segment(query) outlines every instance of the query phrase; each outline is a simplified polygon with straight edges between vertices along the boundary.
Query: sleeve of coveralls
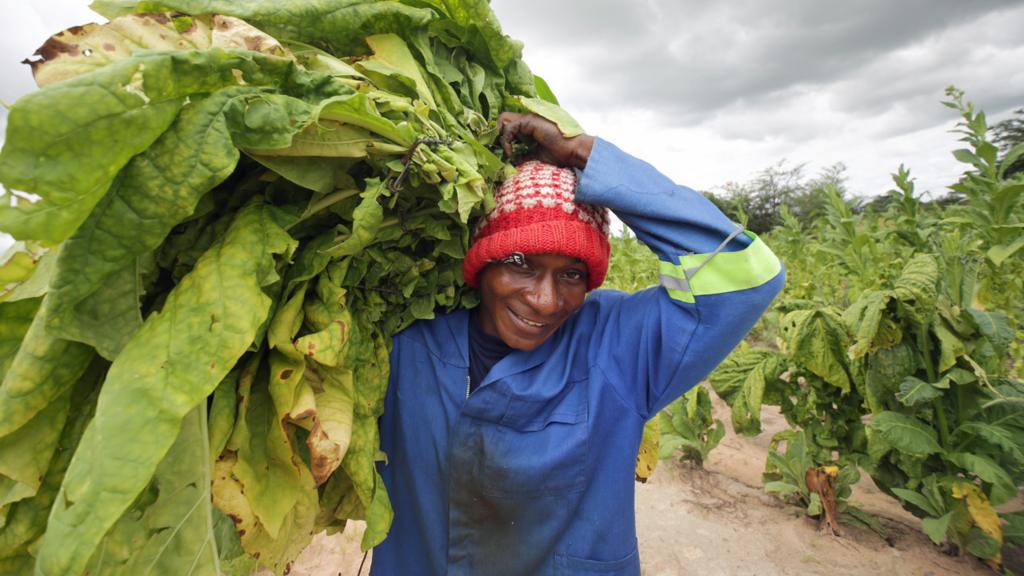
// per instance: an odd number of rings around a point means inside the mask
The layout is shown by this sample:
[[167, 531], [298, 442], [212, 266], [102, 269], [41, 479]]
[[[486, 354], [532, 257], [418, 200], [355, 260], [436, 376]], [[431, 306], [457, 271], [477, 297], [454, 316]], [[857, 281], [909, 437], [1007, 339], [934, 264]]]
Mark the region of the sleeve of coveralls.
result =
[[591, 351], [592, 364], [601, 370], [620, 396], [646, 419], [696, 384], [726, 357], [758, 319], [784, 284], [784, 270], [778, 258], [758, 237], [734, 223], [697, 191], [673, 183], [649, 164], [626, 154], [606, 141], [597, 138], [575, 194], [578, 201], [607, 206], [659, 257], [659, 286], [629, 295], [613, 291], [598, 291], [590, 297], [600, 299], [602, 328]]

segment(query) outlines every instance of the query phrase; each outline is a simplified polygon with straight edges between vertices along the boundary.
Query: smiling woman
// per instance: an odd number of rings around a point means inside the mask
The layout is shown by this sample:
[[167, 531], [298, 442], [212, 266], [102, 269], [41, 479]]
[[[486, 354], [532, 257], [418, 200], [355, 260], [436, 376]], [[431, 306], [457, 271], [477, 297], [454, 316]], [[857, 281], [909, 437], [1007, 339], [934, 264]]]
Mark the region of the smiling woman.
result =
[[560, 254], [538, 254], [492, 264], [486, 267], [479, 279], [481, 298], [480, 328], [489, 335], [498, 337], [510, 347], [521, 350], [532, 350], [544, 342], [575, 312], [582, 306], [586, 295], [587, 269], [585, 263], [580, 259]]
[[[515, 138], [532, 144], [530, 158], [495, 191], [495, 206], [479, 222], [462, 269], [466, 282], [480, 291], [482, 305], [414, 324], [394, 338], [389, 385], [381, 425], [381, 448], [389, 457], [379, 468], [396, 514], [389, 535], [374, 551], [373, 574], [640, 574], [633, 499], [635, 459], [646, 420], [705, 376], [737, 344], [783, 285], [781, 263], [761, 241], [731, 222], [698, 192], [675, 185], [648, 165], [589, 135], [566, 137], [554, 123], [536, 116], [505, 113], [498, 120], [503, 147], [509, 156]], [[660, 257], [660, 285], [635, 294], [597, 289], [609, 268], [608, 209], [612, 210]]]

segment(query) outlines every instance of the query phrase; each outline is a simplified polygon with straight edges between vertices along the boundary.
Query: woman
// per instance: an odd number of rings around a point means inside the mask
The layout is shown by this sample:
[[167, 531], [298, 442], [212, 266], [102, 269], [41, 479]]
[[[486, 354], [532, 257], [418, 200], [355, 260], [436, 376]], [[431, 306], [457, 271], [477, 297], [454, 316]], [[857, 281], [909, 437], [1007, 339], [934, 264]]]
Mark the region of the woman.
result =
[[[446, 574], [640, 574], [634, 520], [634, 464], [645, 421], [706, 376], [744, 336], [784, 284], [781, 263], [761, 241], [733, 223], [697, 192], [674, 184], [649, 165], [588, 134], [565, 139], [555, 125], [539, 117], [506, 113], [498, 119], [506, 155], [515, 139], [535, 141], [536, 162], [528, 162], [496, 192], [496, 207], [479, 225], [463, 268], [467, 283], [480, 289], [481, 306], [413, 325], [395, 338], [385, 411], [381, 421], [381, 445], [389, 460], [380, 467], [396, 515], [389, 535], [374, 553], [374, 575]], [[658, 255], [661, 285], [635, 294], [593, 290], [603, 281], [608, 263], [606, 206]]]

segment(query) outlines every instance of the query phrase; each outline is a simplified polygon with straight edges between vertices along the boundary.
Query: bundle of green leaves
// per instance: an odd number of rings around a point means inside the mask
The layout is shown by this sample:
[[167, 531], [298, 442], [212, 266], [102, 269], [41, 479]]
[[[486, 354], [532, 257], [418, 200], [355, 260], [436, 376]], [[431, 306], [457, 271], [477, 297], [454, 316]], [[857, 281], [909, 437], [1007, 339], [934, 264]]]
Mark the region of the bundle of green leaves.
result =
[[492, 205], [491, 187], [511, 169], [491, 148], [502, 109], [530, 110], [555, 120], [568, 136], [580, 131], [521, 60], [521, 45], [504, 36], [486, 0], [348, 0], [165, 1], [99, 0], [92, 6], [111, 22], [72, 28], [47, 40], [32, 68], [42, 89], [19, 100], [10, 111], [6, 142], [0, 156], [0, 180], [9, 193], [0, 209], [0, 228], [18, 239], [0, 269], [0, 574], [246, 574], [258, 562], [280, 574], [318, 531], [341, 531], [349, 518], [366, 519], [364, 550], [384, 539], [393, 513], [374, 463], [382, 459], [376, 422], [383, 409], [391, 335], [418, 319], [476, 302], [460, 278], [471, 217]]

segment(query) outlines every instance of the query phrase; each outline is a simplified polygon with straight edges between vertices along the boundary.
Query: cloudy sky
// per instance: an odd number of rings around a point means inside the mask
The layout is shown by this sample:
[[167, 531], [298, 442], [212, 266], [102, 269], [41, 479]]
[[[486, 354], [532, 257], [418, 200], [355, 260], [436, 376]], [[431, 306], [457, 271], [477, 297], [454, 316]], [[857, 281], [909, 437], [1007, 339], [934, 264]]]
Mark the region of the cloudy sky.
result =
[[[699, 189], [712, 189], [729, 181], [743, 181], [784, 159], [790, 164], [806, 163], [810, 173], [836, 162], [847, 164], [850, 191], [862, 195], [876, 195], [890, 188], [890, 175], [902, 162], [911, 168], [920, 189], [941, 192], [960, 170], [949, 154], [957, 142], [950, 131], [957, 116], [940, 104], [945, 86], [955, 83], [995, 121], [1024, 104], [1024, 2], [989, 0], [851, 0], [827, 2], [804, 0], [492, 0], [506, 33], [525, 42], [525, 59], [552, 87], [565, 107], [590, 131], [653, 163], [677, 181]], [[0, 100], [10, 103], [34, 87], [28, 67], [21, 64], [50, 34], [68, 26], [102, 19], [87, 9], [88, 0], [48, 0], [44, 3], [3, 2], [0, 13]]]

